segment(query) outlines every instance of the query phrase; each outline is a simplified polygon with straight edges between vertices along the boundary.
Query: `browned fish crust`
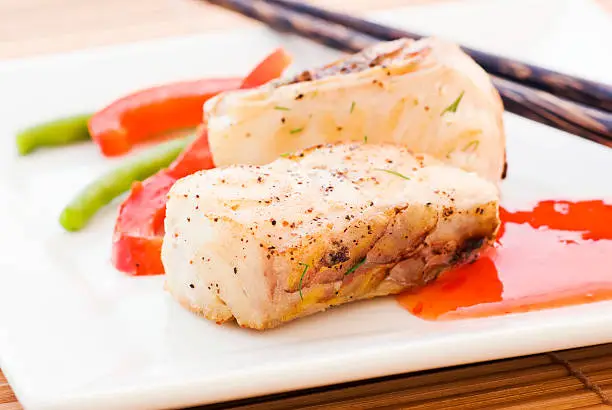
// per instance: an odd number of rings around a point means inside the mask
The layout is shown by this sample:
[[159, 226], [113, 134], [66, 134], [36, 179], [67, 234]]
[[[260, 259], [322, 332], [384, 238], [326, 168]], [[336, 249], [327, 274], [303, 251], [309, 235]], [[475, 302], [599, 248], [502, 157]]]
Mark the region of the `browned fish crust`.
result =
[[396, 59], [407, 60], [425, 56], [430, 49], [429, 47], [410, 48], [414, 44], [414, 40], [404, 39], [401, 41], [390, 43], [391, 47], [382, 48], [379, 46], [375, 46], [365, 49], [360, 52], [338, 60], [324, 66], [304, 71], [295, 76], [279, 81], [277, 85], [286, 85], [315, 80], [340, 74], [347, 74], [361, 72], [373, 67], [380, 66], [384, 69], [386, 63]]

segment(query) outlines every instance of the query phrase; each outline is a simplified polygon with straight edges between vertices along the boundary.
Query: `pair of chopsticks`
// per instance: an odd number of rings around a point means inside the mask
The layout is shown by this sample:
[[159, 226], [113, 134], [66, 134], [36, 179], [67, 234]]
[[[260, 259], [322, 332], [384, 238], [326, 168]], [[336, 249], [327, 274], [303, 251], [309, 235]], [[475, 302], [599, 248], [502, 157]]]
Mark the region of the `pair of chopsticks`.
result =
[[[502, 98], [506, 110], [513, 113], [568, 132], [612, 148], [612, 86], [567, 75], [506, 58], [463, 47], [464, 51], [469, 55], [489, 73]], [[277, 31], [293, 33], [336, 49], [348, 52], [357, 52], [379, 41], [387, 41], [403, 37], [417, 39], [423, 37], [417, 34], [385, 26], [340, 13], [330, 11], [295, 0], [206, 0], [209, 2], [260, 21]]]

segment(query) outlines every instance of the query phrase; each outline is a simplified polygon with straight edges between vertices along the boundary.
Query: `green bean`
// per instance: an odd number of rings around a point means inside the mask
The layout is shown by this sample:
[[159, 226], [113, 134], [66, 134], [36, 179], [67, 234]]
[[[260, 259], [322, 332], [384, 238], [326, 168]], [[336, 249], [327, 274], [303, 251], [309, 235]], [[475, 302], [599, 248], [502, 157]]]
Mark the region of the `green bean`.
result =
[[117, 168], [108, 172], [86, 186], [63, 210], [59, 219], [60, 224], [68, 231], [77, 231], [83, 228], [98, 210], [129, 189], [134, 181], [141, 181], [145, 179], [171, 164], [173, 160], [177, 157], [192, 139], [192, 136], [169, 141], [150, 148], [135, 157], [128, 160]]
[[92, 114], [82, 114], [80, 115], [63, 118], [40, 124], [23, 130], [17, 134], [16, 139], [17, 149], [20, 155], [25, 155], [41, 147], [46, 147], [66, 145], [76, 142], [90, 139], [90, 135], [88, 129], [88, 121]]

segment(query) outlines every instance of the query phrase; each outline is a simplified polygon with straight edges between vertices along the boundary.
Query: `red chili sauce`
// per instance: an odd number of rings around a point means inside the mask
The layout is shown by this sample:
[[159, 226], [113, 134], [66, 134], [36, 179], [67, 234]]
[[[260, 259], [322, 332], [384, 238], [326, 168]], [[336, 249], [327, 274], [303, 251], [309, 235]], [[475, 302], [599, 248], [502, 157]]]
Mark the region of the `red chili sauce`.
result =
[[437, 281], [415, 292], [407, 292], [398, 296], [399, 303], [416, 316], [430, 320], [441, 320], [468, 317], [482, 317], [594, 302], [612, 298], [612, 206], [597, 200], [578, 202], [556, 201], [542, 201], [529, 211], [510, 212], [504, 209], [499, 210], [502, 223], [495, 247], [486, 252], [475, 262], [444, 273]]

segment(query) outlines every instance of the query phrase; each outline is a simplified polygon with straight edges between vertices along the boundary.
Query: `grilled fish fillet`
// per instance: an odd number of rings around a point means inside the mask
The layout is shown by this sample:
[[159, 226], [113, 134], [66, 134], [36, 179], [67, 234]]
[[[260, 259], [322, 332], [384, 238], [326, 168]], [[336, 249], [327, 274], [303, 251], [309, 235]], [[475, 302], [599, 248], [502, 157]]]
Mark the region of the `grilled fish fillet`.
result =
[[445, 162], [476, 173], [493, 182], [500, 181], [505, 165], [505, 138], [502, 120], [503, 107], [499, 96], [485, 71], [454, 44], [431, 38], [418, 41], [404, 39], [382, 43], [326, 66], [250, 90], [233, 91], [219, 95], [205, 105], [204, 114], [208, 124], [210, 147], [216, 166], [238, 164], [265, 164], [274, 160], [281, 154], [321, 144], [343, 141], [367, 141], [371, 143], [395, 143], [404, 145], [413, 151], [429, 154]]
[[414, 155], [401, 146], [350, 143], [317, 147], [273, 162], [266, 166], [240, 165], [200, 172], [178, 181], [169, 193], [162, 257], [166, 273], [166, 287], [183, 306], [219, 323], [234, 318], [241, 326], [259, 329], [275, 327], [284, 322], [351, 301], [396, 293], [421, 286], [436, 278], [444, 270], [473, 258], [493, 240], [499, 224], [497, 187], [493, 183], [424, 155]]

